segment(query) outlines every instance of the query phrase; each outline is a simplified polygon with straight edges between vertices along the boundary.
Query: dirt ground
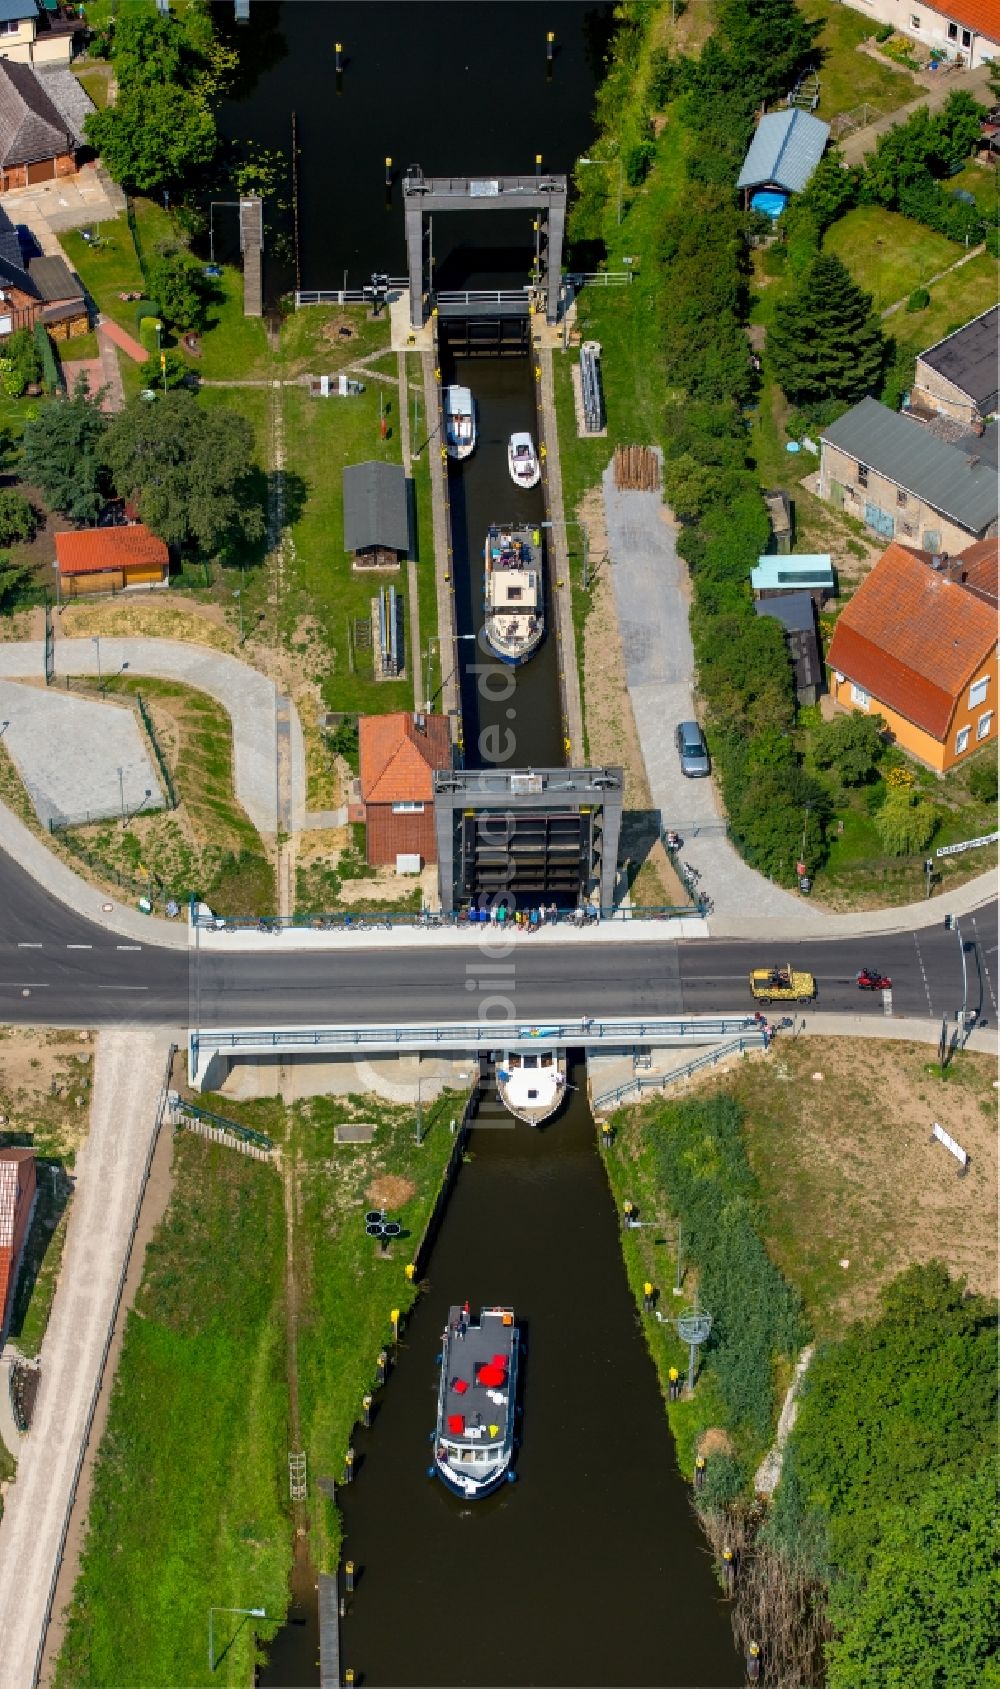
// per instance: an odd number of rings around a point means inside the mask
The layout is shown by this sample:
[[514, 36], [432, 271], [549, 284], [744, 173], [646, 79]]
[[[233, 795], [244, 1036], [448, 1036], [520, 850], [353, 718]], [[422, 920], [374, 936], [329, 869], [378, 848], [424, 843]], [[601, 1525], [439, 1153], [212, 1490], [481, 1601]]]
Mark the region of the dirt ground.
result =
[[58, 614], [57, 633], [65, 637], [105, 636], [170, 638], [203, 645], [234, 654], [237, 650], [237, 639], [227, 623], [222, 606], [191, 599], [182, 594], [171, 592], [123, 601], [120, 597], [95, 603], [78, 602], [63, 606]]
[[[944, 1080], [937, 1074], [933, 1046], [872, 1040], [802, 1039], [776, 1043], [767, 1062], [753, 1063], [715, 1084], [733, 1091], [747, 1109], [749, 1156], [762, 1188], [769, 1219], [769, 1246], [786, 1275], [801, 1288], [820, 1336], [835, 1331], [872, 1308], [880, 1287], [910, 1263], [940, 1257], [976, 1291], [996, 1292], [998, 1196], [996, 1144], [997, 1066], [994, 1058], [966, 1051], [955, 1056]], [[960, 1178], [956, 1160], [930, 1133], [936, 1121], [970, 1154], [969, 1170]]]
[[[625, 773], [625, 801], [619, 858], [641, 865], [632, 885], [633, 902], [648, 906], [687, 903], [687, 897], [659, 839], [642, 753], [626, 683], [623, 652], [609, 565], [598, 560], [592, 577], [592, 606], [585, 625], [583, 653], [583, 696], [590, 759], [596, 764], [621, 764]], [[597, 560], [607, 559], [608, 548], [601, 491], [593, 488], [582, 500], [577, 513], [587, 527], [590, 556]]]
[[88, 1032], [0, 1027], [0, 1144], [30, 1144], [41, 1154], [56, 1156], [70, 1165], [88, 1133], [90, 1091], [93, 1074], [93, 1035]]

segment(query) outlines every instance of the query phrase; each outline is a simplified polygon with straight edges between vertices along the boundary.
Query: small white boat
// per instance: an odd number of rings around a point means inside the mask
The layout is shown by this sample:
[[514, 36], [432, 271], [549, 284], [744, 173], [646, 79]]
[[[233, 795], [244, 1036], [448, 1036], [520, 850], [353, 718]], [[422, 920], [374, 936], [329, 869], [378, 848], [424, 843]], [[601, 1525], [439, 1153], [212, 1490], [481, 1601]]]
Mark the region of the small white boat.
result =
[[450, 386], [444, 389], [443, 398], [445, 426], [445, 442], [448, 455], [459, 461], [467, 459], [475, 449], [476, 439], [475, 407], [471, 390], [460, 386]]
[[511, 477], [515, 485], [523, 489], [530, 489], [537, 485], [540, 479], [540, 464], [531, 435], [526, 432], [515, 432], [510, 437], [508, 448], [508, 464]]
[[493, 525], [487, 532], [484, 567], [484, 632], [492, 650], [507, 666], [517, 666], [529, 659], [541, 643], [545, 626], [541, 531], [524, 526], [503, 528]]
[[539, 1126], [557, 1111], [566, 1093], [566, 1073], [558, 1050], [543, 1049], [536, 1051], [504, 1050], [496, 1068], [498, 1097], [511, 1114], [533, 1126]]

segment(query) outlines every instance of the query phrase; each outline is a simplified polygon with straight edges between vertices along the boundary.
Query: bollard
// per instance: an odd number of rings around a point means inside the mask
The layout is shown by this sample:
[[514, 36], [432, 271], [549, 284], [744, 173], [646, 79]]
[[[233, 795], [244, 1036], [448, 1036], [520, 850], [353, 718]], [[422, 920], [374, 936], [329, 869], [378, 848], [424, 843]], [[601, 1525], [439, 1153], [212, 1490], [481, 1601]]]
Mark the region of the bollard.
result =
[[610, 1122], [605, 1121], [601, 1123], [601, 1131], [602, 1147], [607, 1150], [611, 1149], [613, 1142], [613, 1131]]
[[372, 1397], [370, 1393], [366, 1393], [362, 1399], [362, 1405], [363, 1423], [366, 1428], [370, 1428], [371, 1422]]
[[735, 1583], [735, 1563], [732, 1549], [727, 1547], [723, 1551], [722, 1558], [724, 1576], [728, 1595], [732, 1595]]
[[412, 1282], [415, 1276], [416, 1269], [414, 1264], [412, 1263], [406, 1265], [404, 1272], [406, 1278], [408, 1282]]
[[630, 1199], [626, 1199], [623, 1204], [623, 1220], [625, 1227], [630, 1229], [638, 1224], [638, 1208]]
[[386, 1378], [388, 1362], [387, 1352], [383, 1349], [379, 1354], [376, 1362], [377, 1382], [378, 1386], [384, 1384]]
[[698, 1455], [695, 1461], [695, 1467], [694, 1482], [696, 1491], [701, 1491], [703, 1487], [704, 1482], [706, 1461], [704, 1456]]
[[536, 177], [539, 177], [541, 173], [542, 161], [542, 154], [535, 154], [535, 171]]
[[343, 1483], [346, 1485], [351, 1483], [353, 1479], [353, 1475], [355, 1459], [355, 1451], [350, 1447], [346, 1450]]
[[354, 1593], [355, 1577], [355, 1563], [350, 1559], [345, 1562], [344, 1572], [345, 1574], [345, 1587], [348, 1594]]
[[746, 1653], [746, 1670], [748, 1682], [752, 1684], [759, 1682], [761, 1665], [760, 1652], [760, 1645], [755, 1640], [751, 1640], [748, 1645]]
[[335, 42], [335, 69], [338, 76], [342, 73], [343, 67], [343, 51], [342, 42]]
[[342, 1619], [346, 1618], [347, 1606], [345, 1597], [341, 1594], [339, 1602], [339, 1617]]
[[352, 1689], [356, 1682], [356, 1676], [353, 1668], [347, 1667], [344, 1673], [344, 1681], [345, 1689]]
[[393, 178], [392, 158], [388, 155], [385, 159], [385, 185], [387, 188], [391, 187]]
[[643, 1306], [644, 1312], [650, 1313], [653, 1309], [654, 1295], [654, 1288], [651, 1282], [645, 1281], [643, 1287]]
[[554, 54], [555, 32], [549, 30], [546, 35], [546, 60], [551, 65]]
[[[672, 1365], [668, 1372], [668, 1400], [673, 1401], [678, 1400], [680, 1391], [680, 1381], [678, 1369]], [[697, 1461], [696, 1463], [696, 1475], [697, 1473]]]
[[398, 1345], [400, 1313], [400, 1309], [392, 1309], [390, 1313], [390, 1319], [393, 1330], [393, 1344]]

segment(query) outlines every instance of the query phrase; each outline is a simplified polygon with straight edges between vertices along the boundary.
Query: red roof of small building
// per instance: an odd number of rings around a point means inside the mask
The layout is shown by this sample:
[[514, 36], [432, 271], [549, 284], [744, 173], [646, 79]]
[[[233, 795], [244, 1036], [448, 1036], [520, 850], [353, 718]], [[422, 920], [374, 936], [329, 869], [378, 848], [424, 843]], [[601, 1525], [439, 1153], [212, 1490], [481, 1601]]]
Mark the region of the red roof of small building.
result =
[[950, 578], [969, 592], [996, 609], [1000, 592], [1000, 537], [995, 537], [975, 542], [952, 560], [949, 571]]
[[890, 545], [838, 619], [828, 655], [829, 664], [890, 709], [942, 742], [946, 736], [957, 700], [973, 673], [981, 668], [997, 644], [996, 615], [974, 595], [928, 564], [924, 556], [894, 542]]
[[424, 724], [422, 728], [416, 725], [417, 718], [406, 711], [383, 716], [361, 716], [359, 724], [360, 779], [362, 800], [366, 803], [431, 802], [433, 797], [433, 772], [451, 765], [451, 735], [447, 716], [427, 714], [419, 718]]
[[94, 528], [75, 532], [58, 532], [55, 536], [56, 554], [60, 576], [108, 571], [127, 571], [133, 569], [167, 566], [169, 562], [168, 547], [142, 523], [123, 527]]

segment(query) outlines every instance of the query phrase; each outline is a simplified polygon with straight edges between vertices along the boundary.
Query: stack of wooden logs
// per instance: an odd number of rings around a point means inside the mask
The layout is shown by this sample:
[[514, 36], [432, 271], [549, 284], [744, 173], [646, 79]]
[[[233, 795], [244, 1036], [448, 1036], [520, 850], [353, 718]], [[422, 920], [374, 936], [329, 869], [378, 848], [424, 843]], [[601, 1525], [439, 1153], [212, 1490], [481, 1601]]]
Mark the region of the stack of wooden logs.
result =
[[658, 490], [660, 485], [660, 467], [658, 458], [653, 449], [645, 446], [617, 446], [614, 455], [614, 479], [617, 490]]

